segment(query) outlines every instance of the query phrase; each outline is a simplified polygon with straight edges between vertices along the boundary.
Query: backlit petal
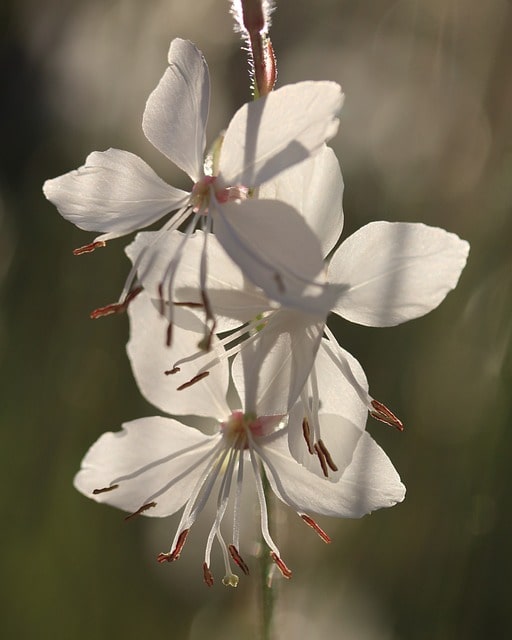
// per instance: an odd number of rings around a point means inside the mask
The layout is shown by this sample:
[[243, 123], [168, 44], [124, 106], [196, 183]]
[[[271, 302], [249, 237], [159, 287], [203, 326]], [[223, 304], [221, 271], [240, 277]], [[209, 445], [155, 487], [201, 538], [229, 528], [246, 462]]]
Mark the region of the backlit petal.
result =
[[105, 232], [96, 240], [106, 240], [121, 236], [142, 228], [154, 222], [167, 213], [182, 206], [190, 196], [186, 192], [169, 186], [139, 157], [129, 152], [115, 149], [110, 149], [104, 152], [93, 152], [88, 156], [84, 165], [78, 169], [51, 180], [47, 180], [43, 187], [44, 194], [58, 209], [62, 216], [83, 230]]
[[242, 184], [248, 187], [254, 187], [273, 178], [279, 173], [319, 151], [323, 144], [335, 135], [338, 127], [338, 116], [342, 103], [341, 87], [334, 82], [303, 82], [282, 87], [262, 98], [241, 107], [232, 119], [226, 131], [220, 156], [219, 173], [224, 182], [231, 185]]
[[148, 98], [143, 119], [143, 130], [149, 141], [196, 182], [202, 175], [203, 156], [205, 147], [205, 134], [209, 105], [209, 75], [207, 65], [202, 54], [191, 42], [176, 38], [171, 44], [168, 56], [169, 65], [158, 85]]
[[374, 222], [363, 227], [347, 239], [335, 253], [329, 266], [329, 279], [345, 288], [333, 308], [334, 312], [353, 322], [369, 326], [392, 326], [423, 315], [436, 308], [456, 285], [467, 258], [470, 245], [454, 234], [418, 223], [402, 223]]

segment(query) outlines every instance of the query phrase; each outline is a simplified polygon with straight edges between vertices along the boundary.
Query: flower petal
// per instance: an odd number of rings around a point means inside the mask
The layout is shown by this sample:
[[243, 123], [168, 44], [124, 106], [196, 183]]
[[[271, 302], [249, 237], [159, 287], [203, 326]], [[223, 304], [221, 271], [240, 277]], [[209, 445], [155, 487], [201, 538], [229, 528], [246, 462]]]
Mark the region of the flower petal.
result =
[[272, 312], [264, 327], [244, 344], [242, 350], [234, 359], [232, 369], [232, 376], [243, 406], [246, 412], [254, 412], [259, 416], [286, 415], [300, 394], [308, 376], [320, 342], [324, 323], [316, 321], [312, 316], [284, 309]]
[[311, 473], [292, 458], [288, 449], [286, 433], [279, 433], [258, 451], [262, 458], [269, 481], [273, 490], [280, 499], [297, 511], [339, 517], [358, 518], [378, 508], [389, 507], [403, 500], [405, 495], [405, 488], [391, 462], [384, 452], [365, 431], [358, 440], [351, 462], [338, 482], [334, 483], [328, 482]]
[[226, 131], [220, 156], [219, 175], [227, 185], [242, 185], [254, 187], [274, 178], [277, 174], [317, 152], [325, 142], [336, 134], [339, 123], [337, 117], [342, 105], [341, 87], [334, 82], [303, 82], [283, 87], [262, 98], [241, 107], [233, 117]]
[[206, 142], [205, 132], [208, 115], [210, 90], [208, 67], [202, 54], [190, 41], [176, 39], [171, 42], [168, 58], [169, 65], [158, 85], [148, 98], [143, 119], [143, 131], [150, 142], [173, 162], [182, 169], [196, 182], [202, 175], [203, 156]]
[[[272, 307], [263, 292], [247, 281], [242, 272], [226, 253], [213, 234], [209, 234], [207, 242], [207, 263], [206, 293], [217, 322], [217, 332], [229, 330], [237, 327]], [[138, 268], [138, 278], [145, 289], [155, 298], [159, 295], [158, 288], [171, 258], [175, 253], [184, 236], [181, 232], [175, 231], [163, 234], [144, 232], [137, 235], [134, 241], [125, 250], [133, 263], [145, 249], [150, 247], [146, 254], [141, 257]], [[183, 302], [202, 303], [199, 273], [205, 238], [203, 231], [197, 231], [188, 238], [186, 247], [176, 269], [173, 297], [175, 302]]]
[[[128, 308], [131, 330], [127, 350], [138, 386], [147, 400], [162, 410], [175, 415], [182, 415], [186, 414], [224, 419], [232, 412], [226, 402], [226, 397], [229, 381], [229, 368], [225, 360], [218, 363], [205, 378], [182, 390], [176, 389], [190, 380], [190, 368], [166, 375], [166, 371], [172, 370], [176, 362], [183, 358], [188, 358], [199, 351], [198, 344], [204, 335], [203, 323], [191, 313], [181, 309], [176, 309], [176, 314], [187, 314], [187, 320], [176, 321], [173, 327], [171, 348], [164, 345], [168, 322], [162, 317], [147, 294], [143, 291], [130, 304]], [[218, 349], [221, 354], [223, 350], [213, 339], [212, 352], [206, 354], [211, 361]]]
[[344, 216], [342, 207], [343, 187], [343, 180], [338, 161], [332, 149], [324, 145], [319, 153], [312, 157], [279, 174], [276, 178], [262, 185], [259, 190], [259, 197], [263, 199], [275, 199], [283, 201], [293, 207], [301, 214], [317, 236], [321, 244], [323, 256], [327, 256], [334, 247], [343, 229]]
[[63, 217], [83, 230], [107, 232], [95, 239], [103, 241], [124, 235], [153, 223], [165, 214], [183, 205], [190, 196], [186, 192], [169, 186], [139, 157], [131, 153], [115, 149], [110, 149], [104, 152], [93, 152], [88, 156], [84, 165], [78, 169], [44, 183], [43, 190], [46, 197], [56, 206]]
[[88, 497], [133, 513], [145, 505], [157, 503], [141, 511], [144, 515], [160, 517], [171, 515], [180, 509], [189, 498], [199, 477], [208, 465], [218, 436], [206, 436], [196, 429], [186, 426], [175, 420], [161, 417], [141, 418], [125, 424], [122, 431], [105, 433], [91, 447], [82, 461], [81, 468], [74, 480], [74, 487]]
[[[285, 306], [297, 309], [323, 319], [326, 315], [342, 289], [325, 285], [322, 252], [317, 238], [300, 215], [290, 205], [274, 200], [249, 199], [244, 201], [224, 204], [211, 203], [210, 211], [214, 218], [214, 229], [218, 240], [224, 249], [251, 282], [262, 289], [269, 297]], [[289, 247], [297, 247], [291, 252]]]
[[345, 288], [332, 310], [347, 319], [363, 325], [380, 327], [396, 325], [427, 313], [438, 306], [450, 290], [455, 287], [468, 255], [469, 245], [454, 234], [418, 223], [402, 223], [374, 222], [363, 227], [347, 239], [335, 253], [329, 266], [328, 276], [330, 281], [341, 285]]

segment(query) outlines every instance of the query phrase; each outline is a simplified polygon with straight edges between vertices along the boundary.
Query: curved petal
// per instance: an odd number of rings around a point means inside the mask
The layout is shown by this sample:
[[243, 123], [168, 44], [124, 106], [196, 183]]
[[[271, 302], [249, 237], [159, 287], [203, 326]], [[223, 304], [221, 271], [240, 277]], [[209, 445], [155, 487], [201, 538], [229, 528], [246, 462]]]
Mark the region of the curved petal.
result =
[[110, 149], [104, 152], [92, 152], [82, 167], [44, 183], [43, 190], [46, 197], [56, 206], [63, 217], [83, 230], [107, 232], [95, 240], [104, 241], [124, 235], [151, 224], [167, 213], [182, 206], [189, 199], [189, 194], [166, 184], [144, 161], [132, 153], [115, 149]]
[[324, 324], [305, 314], [286, 310], [278, 310], [270, 314], [264, 327], [250, 339], [244, 343], [240, 352], [234, 359], [232, 367], [232, 377], [246, 413], [253, 411], [259, 416], [286, 415], [301, 392], [315, 358], [320, 341]]
[[[218, 436], [206, 436], [196, 429], [184, 425], [174, 420], [161, 417], [141, 418], [125, 424], [122, 431], [104, 433], [88, 451], [74, 480], [75, 488], [89, 498], [134, 513], [144, 505], [155, 504], [141, 512], [145, 515], [160, 517], [171, 515], [180, 509], [188, 500], [200, 476], [209, 464]], [[119, 486], [109, 490], [114, 484]]]
[[279, 174], [276, 178], [260, 186], [259, 191], [259, 197], [263, 199], [275, 199], [283, 201], [296, 209], [305, 219], [320, 241], [323, 256], [327, 256], [334, 247], [342, 232], [344, 220], [342, 205], [343, 191], [344, 185], [339, 163], [332, 149], [324, 145], [318, 154]]
[[173, 162], [182, 169], [196, 182], [202, 175], [203, 156], [206, 142], [205, 133], [209, 107], [209, 76], [207, 64], [202, 54], [190, 41], [176, 39], [171, 42], [168, 56], [169, 66], [155, 89], [148, 98], [143, 118], [143, 131], [150, 142]]
[[455, 287], [468, 256], [469, 245], [454, 234], [418, 223], [402, 223], [374, 222], [363, 227], [347, 239], [335, 253], [329, 266], [328, 274], [330, 281], [341, 285], [345, 288], [332, 310], [348, 320], [367, 326], [392, 326], [423, 315], [437, 307], [451, 289]]
[[[251, 282], [262, 289], [269, 297], [285, 306], [297, 309], [324, 319], [342, 288], [325, 285], [322, 252], [317, 238], [301, 216], [287, 204], [274, 200], [249, 199], [221, 205], [213, 201], [209, 211], [213, 215], [216, 237], [223, 248]], [[298, 247], [290, 252], [289, 247]]]
[[337, 83], [309, 81], [285, 86], [262, 98], [241, 107], [231, 120], [224, 137], [219, 164], [219, 175], [226, 185], [242, 185], [254, 187], [273, 178], [282, 171], [316, 153], [326, 141], [336, 134], [339, 122], [337, 116], [341, 108], [343, 95]]
[[300, 513], [306, 512], [338, 517], [357, 518], [379, 508], [389, 507], [403, 500], [405, 495], [405, 488], [391, 462], [384, 452], [365, 431], [359, 439], [351, 462], [337, 483], [331, 483], [313, 474], [299, 464], [292, 458], [288, 449], [286, 433], [279, 433], [258, 451], [262, 458], [269, 482], [277, 497]]
[[[182, 309], [177, 309], [176, 314], [187, 314], [187, 321], [178, 321], [173, 325], [172, 342], [171, 348], [165, 345], [165, 338], [168, 324], [166, 318], [162, 317], [148, 295], [142, 292], [129, 304], [128, 311], [130, 319], [130, 339], [127, 345], [127, 350], [138, 386], [144, 396], [157, 407], [171, 414], [192, 415], [224, 419], [232, 413], [225, 400], [229, 382], [229, 369], [226, 361], [222, 360], [212, 369], [207, 377], [181, 390], [177, 388], [190, 380], [190, 369], [186, 368], [173, 374], [164, 373], [173, 369], [175, 363], [182, 358], [187, 359], [199, 351], [198, 344], [204, 335], [203, 323], [193, 315]], [[217, 348], [222, 354], [222, 347], [217, 347], [215, 339], [212, 344], [212, 351], [206, 355], [213, 360]], [[187, 324], [189, 329], [182, 328]]]
[[[249, 282], [235, 263], [230, 259], [213, 234], [209, 234], [207, 244], [207, 266], [206, 292], [213, 312], [217, 321], [217, 332], [233, 329], [251, 320], [272, 307], [264, 293]], [[174, 231], [163, 234], [144, 232], [138, 235], [125, 251], [133, 263], [139, 255], [149, 247], [147, 254], [141, 257], [138, 268], [138, 277], [141, 283], [154, 297], [158, 297], [158, 288], [170, 260], [170, 256], [174, 255], [184, 236], [181, 232]], [[201, 258], [203, 253], [205, 236], [202, 231], [197, 231], [188, 238], [186, 247], [176, 269], [173, 297], [175, 302], [182, 302], [202, 303], [199, 277]]]

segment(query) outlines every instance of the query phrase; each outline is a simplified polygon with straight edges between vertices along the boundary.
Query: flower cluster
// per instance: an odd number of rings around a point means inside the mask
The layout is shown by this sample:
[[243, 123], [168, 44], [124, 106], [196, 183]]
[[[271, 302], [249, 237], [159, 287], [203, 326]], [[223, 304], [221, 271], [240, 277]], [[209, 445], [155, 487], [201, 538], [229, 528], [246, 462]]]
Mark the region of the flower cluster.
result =
[[[302, 82], [277, 89], [240, 108], [206, 153], [206, 129], [210, 97], [208, 68], [200, 51], [190, 42], [178, 39], [171, 43], [166, 71], [147, 102], [142, 127], [149, 141], [192, 179], [189, 192], [167, 185], [141, 158], [116, 148], [90, 154], [81, 168], [46, 182], [43, 191], [63, 216], [82, 229], [102, 234], [74, 253], [90, 252], [111, 239], [137, 231], [165, 217], [159, 231], [140, 231], [126, 251], [133, 264], [118, 302], [95, 310], [94, 318], [127, 309], [130, 320], [129, 358], [141, 393], [159, 409], [175, 417], [149, 417], [124, 424], [121, 432], [104, 434], [87, 452], [74, 484], [83, 494], [136, 515], [164, 517], [184, 509], [171, 548], [156, 559], [162, 563], [179, 559], [189, 531], [208, 501], [216, 501], [216, 511], [206, 543], [202, 569], [205, 583], [212, 586], [211, 553], [214, 542], [220, 546], [225, 565], [224, 583], [234, 586], [239, 581], [232, 568], [249, 573], [242, 532], [243, 485], [251, 484], [259, 509], [261, 535], [277, 568], [285, 578], [292, 576], [268, 526], [268, 487], [326, 542], [331, 541], [312, 515], [355, 518], [403, 500], [406, 491], [388, 457], [365, 430], [368, 414], [401, 430], [403, 424], [384, 404], [371, 397], [364, 372], [356, 359], [341, 347], [326, 323], [331, 312], [364, 326], [390, 327], [434, 310], [456, 283], [467, 258], [468, 244], [449, 232], [420, 224], [373, 222], [338, 244], [343, 225], [343, 183], [338, 161], [326, 142], [336, 134], [343, 95], [339, 86], [331, 82]], [[211, 430], [201, 430], [187, 424], [187, 415], [211, 419]]]

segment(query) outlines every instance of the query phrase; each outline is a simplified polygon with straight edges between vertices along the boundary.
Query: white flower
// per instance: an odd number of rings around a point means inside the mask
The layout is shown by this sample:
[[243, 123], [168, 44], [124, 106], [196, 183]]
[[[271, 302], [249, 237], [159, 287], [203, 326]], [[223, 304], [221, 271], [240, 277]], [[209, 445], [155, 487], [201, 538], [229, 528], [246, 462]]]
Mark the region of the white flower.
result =
[[[234, 331], [221, 339], [226, 352], [186, 354], [176, 361], [167, 363], [168, 370], [176, 367], [191, 380], [211, 370], [219, 360], [239, 354], [234, 360], [234, 372], [241, 368], [251, 395], [247, 400], [250, 411], [257, 405], [264, 413], [272, 410], [283, 413], [299, 399], [289, 427], [290, 447], [294, 455], [311, 469], [335, 479], [337, 475], [327, 468], [318, 446], [324, 446], [336, 463], [335, 438], [331, 443], [324, 437], [321, 416], [316, 408], [323, 404], [322, 394], [331, 393], [328, 375], [319, 382], [316, 362], [334, 363], [339, 375], [331, 374], [338, 387], [334, 392], [348, 398], [351, 393], [373, 417], [401, 430], [403, 424], [385, 405], [369, 395], [365, 376], [356, 360], [339, 346], [326, 324], [328, 310], [320, 308], [314, 313], [280, 307], [260, 289], [247, 282], [240, 270], [222, 250], [213, 236], [209, 241], [210, 266], [207, 283], [211, 307], [217, 319], [219, 331]], [[435, 308], [456, 285], [467, 258], [469, 245], [454, 234], [418, 223], [374, 222], [362, 228], [344, 241], [334, 253], [329, 265], [327, 279], [339, 292], [331, 310], [352, 322], [375, 327], [391, 326], [423, 315]], [[298, 210], [317, 235], [325, 256], [333, 249], [343, 225], [341, 202], [343, 184], [337, 161], [331, 150], [326, 147], [316, 156], [288, 170], [261, 188], [266, 194], [281, 198]], [[176, 278], [174, 294], [178, 303], [201, 304], [197, 280], [203, 241], [200, 231], [191, 238]], [[168, 235], [157, 243], [156, 261], [165, 262], [167, 252], [173, 253], [173, 244], [180, 244], [180, 233]], [[142, 232], [126, 251], [134, 263], [151, 236]], [[155, 283], [142, 275], [142, 282], [148, 290], [155, 289]], [[308, 461], [304, 447], [316, 456]], [[309, 425], [309, 437], [303, 430], [304, 420]], [[330, 341], [321, 338], [325, 332]], [[261, 380], [271, 381], [265, 387]], [[337, 415], [344, 415], [340, 407]]]
[[[166, 516], [185, 508], [169, 551], [158, 556], [158, 562], [178, 560], [189, 531], [212, 494], [216, 492], [217, 512], [207, 539], [203, 565], [204, 581], [210, 586], [213, 582], [210, 564], [212, 545], [216, 539], [222, 551], [226, 571], [224, 583], [235, 586], [238, 580], [231, 570], [231, 559], [246, 573], [250, 570], [242, 556], [240, 533], [240, 504], [243, 483], [250, 477], [256, 489], [260, 511], [261, 533], [273, 560], [285, 577], [291, 577], [291, 573], [269, 531], [265, 493], [263, 488], [262, 467], [276, 496], [291, 508], [328, 543], [329, 538], [309, 514], [314, 513], [339, 517], [359, 517], [377, 508], [391, 506], [403, 499], [405, 490], [389, 459], [364, 430], [364, 425], [352, 423], [348, 418], [331, 416], [333, 424], [326, 425], [337, 432], [337, 441], [344, 450], [339, 480], [330, 483], [312, 474], [293, 459], [289, 451], [284, 416], [244, 411], [248, 390], [242, 377], [235, 375], [234, 382], [243, 408], [229, 406], [226, 399], [229, 381], [228, 363], [224, 360], [205, 378], [177, 392], [164, 373], [168, 352], [159, 337], [164, 320], [158, 313], [145, 293], [135, 299], [129, 309], [132, 325], [128, 350], [139, 386], [148, 399], [168, 412], [193, 413], [211, 417], [216, 429], [215, 435], [206, 435], [171, 418], [157, 417], [139, 419], [124, 425], [122, 432], [105, 434], [88, 450], [74, 484], [85, 495], [128, 511], [133, 515]], [[199, 334], [178, 326], [174, 348], [190, 349]], [[234, 502], [233, 517], [228, 534], [221, 532], [221, 526], [230, 500]]]
[[[209, 104], [209, 77], [207, 65], [200, 51], [191, 42], [177, 39], [170, 44], [168, 68], [148, 100], [143, 119], [143, 132], [153, 145], [190, 176], [193, 186], [189, 193], [175, 188], [163, 182], [143, 160], [128, 152], [115, 149], [90, 154], [83, 167], [44, 183], [44, 193], [57, 207], [62, 215], [82, 229], [103, 232], [90, 244], [78, 249], [77, 253], [90, 251], [109, 240], [145, 227], [172, 210], [179, 210], [163, 227], [162, 232], [178, 228], [187, 218], [192, 217], [182, 244], [168, 257], [165, 269], [158, 274], [160, 289], [167, 298], [172, 298], [173, 274], [182, 254], [186, 238], [200, 222], [206, 232], [213, 228], [221, 245], [251, 281], [262, 288], [271, 298], [308, 309], [322, 305], [325, 289], [320, 282], [307, 297], [304, 288], [322, 274], [323, 264], [321, 250], [314, 235], [292, 207], [276, 200], [256, 200], [249, 197], [253, 190], [289, 167], [315, 154], [337, 130], [342, 98], [340, 87], [333, 82], [304, 82], [283, 87], [263, 98], [245, 105], [238, 110], [203, 165], [206, 142], [205, 134]], [[99, 309], [96, 316], [124, 309], [136, 290], [133, 269], [118, 304]], [[291, 251], [283, 251], [283, 246], [290, 242], [307, 248], [307, 258], [299, 262]], [[207, 251], [204, 245], [200, 276], [203, 298], [207, 266]]]

